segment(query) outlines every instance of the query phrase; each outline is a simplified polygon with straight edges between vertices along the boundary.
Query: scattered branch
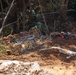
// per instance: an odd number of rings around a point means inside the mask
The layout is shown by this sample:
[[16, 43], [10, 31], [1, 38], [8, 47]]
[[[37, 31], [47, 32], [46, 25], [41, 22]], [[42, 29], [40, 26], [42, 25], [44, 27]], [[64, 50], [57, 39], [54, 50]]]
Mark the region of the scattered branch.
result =
[[3, 28], [7, 27], [17, 22], [18, 22], [21, 17], [21, 15], [17, 20], [4, 26]]

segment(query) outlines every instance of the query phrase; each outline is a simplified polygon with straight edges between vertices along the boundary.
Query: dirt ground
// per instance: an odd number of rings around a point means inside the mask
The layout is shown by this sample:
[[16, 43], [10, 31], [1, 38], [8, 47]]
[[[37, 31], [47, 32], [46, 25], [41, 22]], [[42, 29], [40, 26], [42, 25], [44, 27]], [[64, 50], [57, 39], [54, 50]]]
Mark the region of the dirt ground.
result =
[[53, 41], [49, 43], [48, 42], [45, 46], [47, 47], [45, 48], [38, 48], [34, 50], [35, 49], [28, 50], [25, 54], [21, 55], [10, 55], [0, 54], [0, 59], [3, 60], [18, 60], [28, 62], [29, 62], [33, 61], [31, 62], [38, 61], [42, 69], [46, 69], [50, 71], [53, 75], [76, 75], [76, 56], [71, 57], [70, 59], [66, 59], [66, 55], [62, 54], [56, 50], [54, 49], [46, 49], [52, 46], [59, 46], [63, 48], [69, 49], [75, 51], [76, 51], [76, 39], [71, 39], [67, 40], [58, 38], [54, 39], [53, 40]]

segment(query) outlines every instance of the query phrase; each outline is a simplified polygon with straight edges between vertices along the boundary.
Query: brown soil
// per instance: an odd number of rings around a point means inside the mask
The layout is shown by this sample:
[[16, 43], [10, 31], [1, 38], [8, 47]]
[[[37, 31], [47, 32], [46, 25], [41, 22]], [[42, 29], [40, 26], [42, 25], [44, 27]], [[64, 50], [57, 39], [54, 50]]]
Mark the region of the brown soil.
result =
[[[71, 57], [70, 59], [66, 59], [66, 55], [62, 54], [56, 50], [52, 49], [45, 49], [45, 47], [43, 48], [39, 48], [38, 50], [38, 48], [34, 50], [34, 49], [29, 50], [26, 52], [24, 53], [26, 54], [20, 55], [8, 55], [0, 54], [0, 59], [3, 60], [18, 60], [28, 62], [33, 61], [31, 62], [38, 61], [40, 64], [41, 68], [49, 70], [52, 74], [53, 72], [53, 75], [76, 75], [76, 56]], [[71, 39], [67, 40], [58, 38], [55, 39], [51, 42], [46, 44], [48, 45], [45, 46], [49, 47], [54, 46], [59, 46], [63, 48], [69, 49], [75, 51], [76, 51], [76, 39]]]

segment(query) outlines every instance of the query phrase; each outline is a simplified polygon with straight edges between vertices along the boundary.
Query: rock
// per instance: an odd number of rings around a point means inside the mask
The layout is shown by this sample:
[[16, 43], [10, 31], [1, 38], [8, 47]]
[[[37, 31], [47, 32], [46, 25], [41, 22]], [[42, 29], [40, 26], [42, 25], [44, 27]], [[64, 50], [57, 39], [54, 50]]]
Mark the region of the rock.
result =
[[0, 72], [1, 74], [5, 73], [7, 75], [8, 74], [13, 75], [11, 74], [16, 75], [20, 75], [18, 74], [24, 75], [22, 74], [29, 75], [53, 75], [51, 74], [47, 71], [42, 69], [40, 69], [40, 67], [38, 63], [39, 62], [27, 62], [13, 61], [5, 61], [0, 63], [3, 63], [1, 64], [0, 65]]

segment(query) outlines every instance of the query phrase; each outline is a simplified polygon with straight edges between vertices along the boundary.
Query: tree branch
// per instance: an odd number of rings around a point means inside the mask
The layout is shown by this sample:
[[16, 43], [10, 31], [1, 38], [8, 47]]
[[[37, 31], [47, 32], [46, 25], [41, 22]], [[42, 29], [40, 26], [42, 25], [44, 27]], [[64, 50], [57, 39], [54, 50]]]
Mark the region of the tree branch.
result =
[[12, 7], [13, 7], [14, 3], [15, 0], [13, 0], [7, 13], [5, 17], [4, 18], [1, 29], [0, 28], [0, 33], [1, 33], [5, 24], [7, 18], [10, 12]]
[[40, 10], [43, 17], [43, 18], [45, 25], [46, 28], [48, 32], [49, 32], [49, 31], [45, 18], [44, 13], [43, 13], [41, 5], [40, 0], [38, 0], [38, 2], [40, 6]]

